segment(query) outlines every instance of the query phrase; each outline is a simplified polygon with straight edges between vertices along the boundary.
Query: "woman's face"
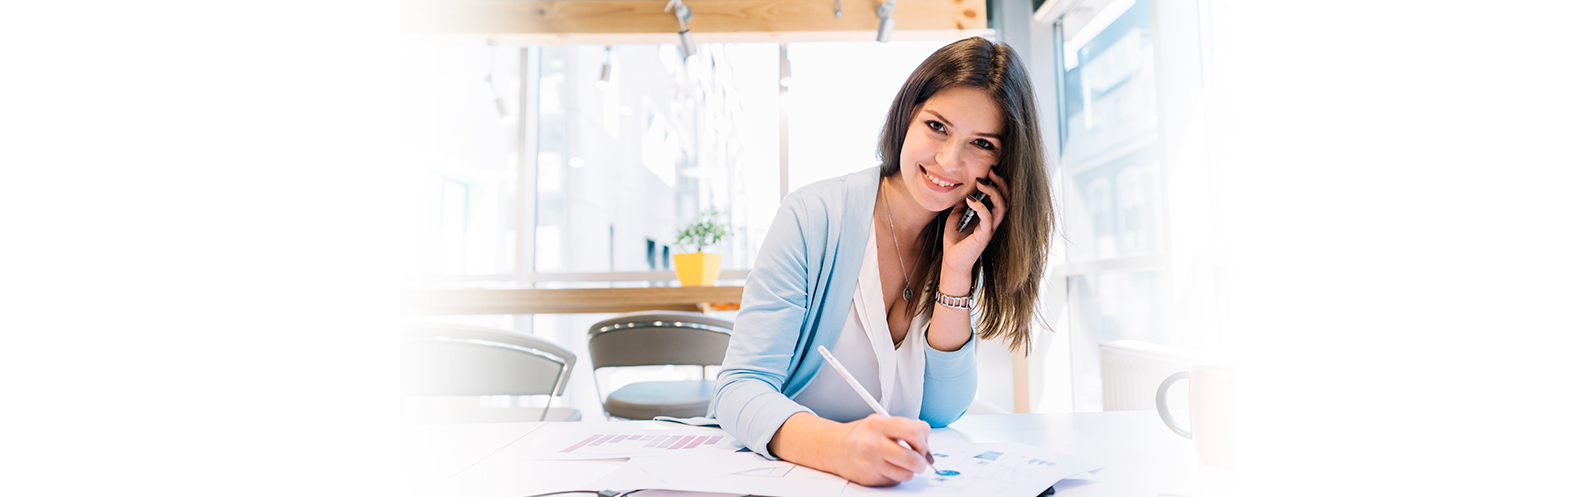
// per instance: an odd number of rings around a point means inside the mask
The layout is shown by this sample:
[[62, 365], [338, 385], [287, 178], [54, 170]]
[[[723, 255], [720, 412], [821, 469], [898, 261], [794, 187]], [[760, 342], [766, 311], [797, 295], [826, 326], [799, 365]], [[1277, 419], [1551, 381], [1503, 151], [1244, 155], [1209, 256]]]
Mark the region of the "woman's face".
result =
[[964, 202], [965, 197], [976, 190], [976, 179], [987, 177], [991, 167], [997, 164], [1002, 151], [1002, 116], [997, 103], [984, 90], [968, 87], [953, 87], [938, 92], [916, 108], [903, 143], [900, 160], [900, 176], [913, 199], [921, 206], [933, 212], [944, 211]]

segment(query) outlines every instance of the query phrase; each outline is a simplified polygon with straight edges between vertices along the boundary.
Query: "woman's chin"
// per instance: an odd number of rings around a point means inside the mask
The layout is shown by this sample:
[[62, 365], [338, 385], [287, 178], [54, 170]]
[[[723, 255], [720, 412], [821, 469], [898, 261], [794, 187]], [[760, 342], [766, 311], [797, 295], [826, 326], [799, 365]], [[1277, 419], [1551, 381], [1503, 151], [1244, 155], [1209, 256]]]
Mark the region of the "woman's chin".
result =
[[963, 200], [953, 193], [942, 193], [923, 185], [909, 185], [909, 192], [913, 199], [915, 204], [931, 212], [938, 212], [949, 209]]
[[951, 210], [958, 202], [954, 202], [949, 199], [941, 200], [937, 200], [939, 199], [926, 202], [921, 202], [922, 206], [929, 211], [938, 213]]

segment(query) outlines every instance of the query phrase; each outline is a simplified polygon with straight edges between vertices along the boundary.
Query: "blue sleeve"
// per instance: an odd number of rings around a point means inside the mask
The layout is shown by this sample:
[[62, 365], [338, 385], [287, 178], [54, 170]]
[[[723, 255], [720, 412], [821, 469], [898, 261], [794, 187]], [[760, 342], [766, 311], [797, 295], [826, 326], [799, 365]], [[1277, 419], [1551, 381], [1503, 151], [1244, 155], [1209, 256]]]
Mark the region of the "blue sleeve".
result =
[[789, 376], [811, 300], [808, 252], [803, 231], [811, 228], [797, 215], [796, 202], [789, 197], [777, 213], [758, 255], [754, 268], [745, 284], [741, 307], [734, 324], [733, 335], [718, 377], [710, 412], [724, 430], [757, 453], [771, 457], [767, 444], [787, 418], [798, 412], [811, 412], [782, 393]]
[[975, 396], [977, 385], [977, 370], [974, 352], [978, 338], [971, 332], [969, 341], [956, 351], [944, 353], [925, 343], [925, 365], [923, 395], [920, 418], [935, 428], [943, 427], [959, 419], [966, 411]]

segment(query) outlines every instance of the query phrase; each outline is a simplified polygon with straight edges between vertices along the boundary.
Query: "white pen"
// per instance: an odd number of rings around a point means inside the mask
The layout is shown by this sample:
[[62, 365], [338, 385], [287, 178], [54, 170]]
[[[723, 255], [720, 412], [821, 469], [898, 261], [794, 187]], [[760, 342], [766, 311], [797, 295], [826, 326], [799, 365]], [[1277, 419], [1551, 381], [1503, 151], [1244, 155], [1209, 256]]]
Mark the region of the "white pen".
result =
[[[891, 417], [888, 413], [845, 368], [825, 346], [818, 346], [817, 350], [827, 361], [877, 414], [883, 417]], [[933, 466], [933, 456], [927, 452], [923, 452], [927, 464], [932, 471], [939, 475], [944, 475]], [[910, 450], [915, 450], [902, 439], [897, 442]]]

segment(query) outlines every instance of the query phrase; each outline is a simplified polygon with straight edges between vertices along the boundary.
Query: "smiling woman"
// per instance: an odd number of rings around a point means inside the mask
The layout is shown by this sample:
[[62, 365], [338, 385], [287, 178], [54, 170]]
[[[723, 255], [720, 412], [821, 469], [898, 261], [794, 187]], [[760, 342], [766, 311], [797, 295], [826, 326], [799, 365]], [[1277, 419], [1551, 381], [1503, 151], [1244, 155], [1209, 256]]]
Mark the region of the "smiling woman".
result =
[[[783, 200], [745, 286], [735, 332], [718, 380], [710, 411], [724, 429], [756, 451], [843, 476], [863, 485], [894, 485], [925, 469], [929, 457], [928, 428], [948, 425], [963, 415], [977, 390], [976, 338], [1004, 337], [1026, 351], [1053, 218], [1032, 92], [1024, 69], [1009, 46], [975, 37], [952, 43], [933, 53], [912, 73], [892, 103], [878, 144], [882, 165], [804, 187]], [[826, 361], [812, 351], [825, 346], [891, 416], [869, 414], [857, 392], [833, 374], [818, 375]], [[965, 230], [954, 229], [970, 210], [980, 219]], [[977, 334], [969, 316], [979, 306]]]
[[[1036, 312], [1039, 282], [1054, 221], [1035, 100], [1024, 67], [1008, 45], [972, 38], [946, 46], [919, 66], [894, 99], [879, 141], [882, 177], [893, 178], [899, 174], [915, 197], [928, 190], [929, 173], [947, 175], [934, 185], [950, 192], [951, 205], [927, 204], [925, 210], [952, 217], [950, 226], [956, 226], [955, 212], [941, 212], [961, 203], [974, 189], [960, 186], [969, 179], [998, 180], [994, 188], [975, 187], [989, 195], [990, 207], [1006, 207], [997, 218], [986, 217], [1008, 233], [989, 239], [977, 261], [942, 260], [939, 252], [930, 256], [923, 288], [949, 289], [939, 281], [942, 265], [972, 266], [970, 281], [982, 281], [979, 329], [982, 338], [1010, 337], [1017, 348], [1027, 348], [1029, 327]], [[956, 165], [952, 173], [943, 168]], [[1009, 195], [1011, 204], [1001, 201]]]

